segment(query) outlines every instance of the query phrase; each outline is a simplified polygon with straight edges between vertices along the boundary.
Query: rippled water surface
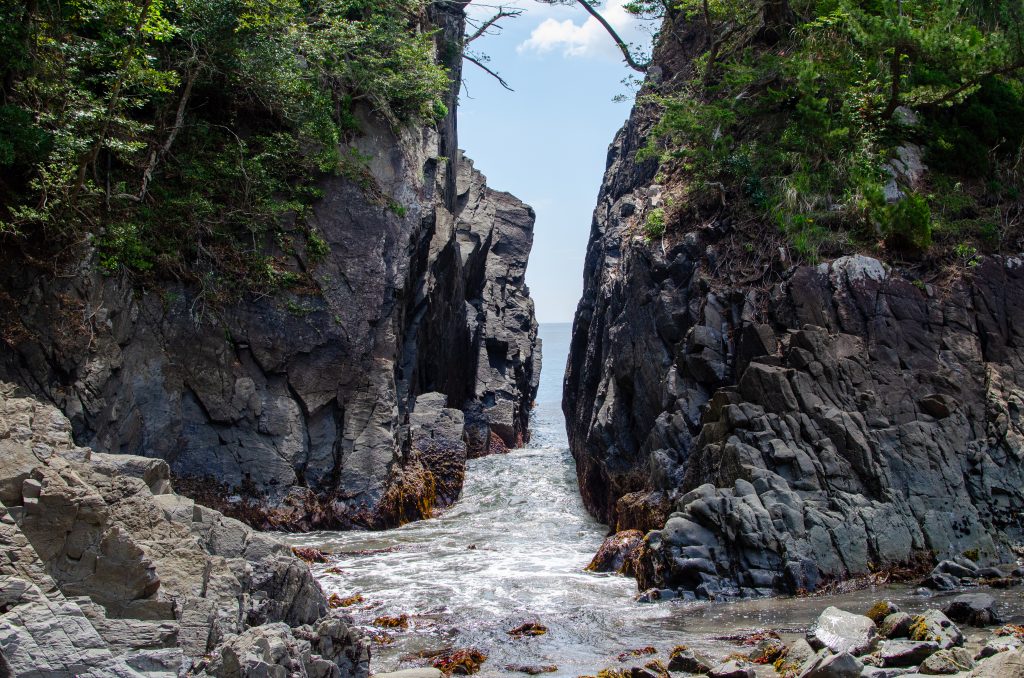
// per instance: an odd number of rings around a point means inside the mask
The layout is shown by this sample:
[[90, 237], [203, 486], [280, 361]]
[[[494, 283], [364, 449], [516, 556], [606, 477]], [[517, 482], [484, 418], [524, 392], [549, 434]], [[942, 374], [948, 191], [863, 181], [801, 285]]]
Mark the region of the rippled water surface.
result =
[[[438, 517], [385, 532], [325, 532], [294, 536], [293, 543], [319, 547], [332, 553], [330, 564], [313, 566], [326, 591], [345, 597], [360, 593], [366, 601], [348, 608], [358, 624], [380, 635], [372, 620], [382, 615], [410, 615], [407, 631], [384, 631], [391, 643], [373, 645], [373, 670], [394, 670], [423, 664], [403, 657], [445, 647], [476, 647], [489, 655], [480, 676], [512, 675], [505, 667], [513, 665], [557, 665], [558, 672], [545, 675], [576, 676], [617, 664], [618, 653], [649, 645], [657, 648], [663, 660], [676, 644], [689, 644], [720, 658], [737, 650], [736, 646], [715, 636], [768, 626], [793, 633], [807, 626], [828, 603], [861, 612], [883, 594], [877, 591], [865, 591], [835, 599], [771, 599], [726, 604], [636, 603], [635, 580], [583, 571], [608, 531], [588, 515], [579, 497], [573, 461], [568, 451], [560, 408], [561, 376], [568, 347], [569, 325], [544, 325], [543, 329], [545, 370], [533, 424], [533, 439], [529, 448], [468, 462], [463, 499]], [[883, 592], [911, 611], [929, 606], [929, 601], [902, 588]], [[506, 632], [527, 621], [538, 621], [550, 630], [544, 636], [514, 640]], [[1012, 608], [1020, 608], [1019, 593], [1004, 598]]]

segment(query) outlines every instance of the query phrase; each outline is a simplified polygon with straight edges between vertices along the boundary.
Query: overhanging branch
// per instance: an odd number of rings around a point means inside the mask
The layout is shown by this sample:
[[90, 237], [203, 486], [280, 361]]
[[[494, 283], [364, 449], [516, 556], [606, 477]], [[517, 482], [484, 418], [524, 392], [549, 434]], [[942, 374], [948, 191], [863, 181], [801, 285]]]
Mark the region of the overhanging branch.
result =
[[479, 60], [467, 54], [463, 54], [464, 59], [476, 65], [499, 82], [501, 86], [510, 91], [514, 91], [502, 77], [487, 67]]

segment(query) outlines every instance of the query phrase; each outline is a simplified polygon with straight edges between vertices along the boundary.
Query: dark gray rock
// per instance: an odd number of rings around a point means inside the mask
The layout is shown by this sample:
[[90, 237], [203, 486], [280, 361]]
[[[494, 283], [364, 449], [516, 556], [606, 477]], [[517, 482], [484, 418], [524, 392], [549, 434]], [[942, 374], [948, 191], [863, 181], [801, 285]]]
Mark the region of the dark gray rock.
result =
[[667, 667], [669, 671], [678, 672], [682, 672], [690, 674], [705, 674], [709, 673], [713, 665], [713, 661], [687, 647], [681, 646], [672, 650]]
[[480, 456], [491, 451], [490, 435], [498, 436], [506, 448], [521, 447], [529, 438], [529, 415], [539, 384], [541, 357], [533, 302], [525, 282], [526, 267], [532, 245], [535, 215], [532, 209], [510, 194], [495, 191], [486, 185], [486, 180], [467, 158], [461, 158], [457, 177], [458, 213], [456, 235], [466, 279], [467, 310], [471, 332], [476, 350], [474, 384], [470, 400], [464, 406], [468, 419], [477, 424], [485, 423], [489, 430], [471, 440], [470, 456]]
[[947, 574], [959, 579], [967, 578], [971, 579], [978, 577], [978, 568], [969, 561], [963, 562], [958, 562], [951, 560], [943, 560], [934, 568], [933, 573], [938, 572]]
[[[813, 589], [821, 583], [937, 555], [942, 560], [976, 549], [981, 565], [1012, 559], [1012, 545], [1023, 537], [1014, 509], [1024, 503], [1024, 428], [1014, 414], [1024, 372], [1024, 261], [1015, 257], [987, 257], [941, 294], [914, 284], [916, 276], [862, 255], [847, 256], [815, 266], [793, 265], [787, 253], [739, 229], [728, 205], [688, 200], [668, 211], [679, 216], [664, 238], [647, 239], [642, 232], [647, 216], [686, 189], [659, 183], [657, 161], [639, 154], [659, 113], [641, 99], [609, 148], [605, 175], [593, 217], [584, 273], [584, 290], [575, 318], [562, 405], [586, 507], [606, 524], [616, 525], [617, 500], [629, 493], [661, 492], [674, 501], [677, 516], [710, 531], [718, 545], [712, 556], [723, 588], [755, 588], [740, 580], [751, 571], [775, 573], [775, 589]], [[641, 586], [697, 587], [705, 584], [673, 568], [684, 547], [668, 543], [648, 555], [654, 559]], [[654, 56], [665, 83], [691, 64], [685, 48], [665, 42]]]
[[934, 571], [920, 583], [922, 587], [939, 591], [946, 591], [953, 590], [961, 586], [960, 580], [956, 577], [947, 573]]
[[878, 652], [883, 667], [907, 667], [916, 666], [940, 649], [939, 643], [932, 641], [894, 640], [886, 640], [881, 643]]
[[979, 627], [994, 625], [1001, 623], [995, 609], [995, 600], [991, 595], [984, 593], [970, 593], [956, 596], [943, 608], [943, 613], [953, 621]]
[[712, 668], [708, 673], [709, 678], [756, 678], [754, 666], [748, 662], [737, 660], [729, 660]]
[[819, 653], [805, 663], [801, 668], [798, 678], [859, 678], [864, 667], [863, 663], [851, 654], [847, 652], [832, 654], [826, 649], [822, 649]]
[[467, 454], [467, 445], [464, 439], [464, 414], [459, 410], [447, 407], [447, 396], [439, 393], [422, 394], [417, 398], [414, 409], [410, 417], [410, 428], [413, 463], [420, 463], [431, 476], [434, 495], [433, 504], [441, 508], [452, 505], [460, 495], [463, 484]]
[[[325, 256], [305, 251], [304, 225], [281, 223], [283, 244], [270, 236], [261, 244], [282, 272], [303, 281], [289, 290], [214, 302], [206, 285], [154, 280], [141, 289], [122, 277], [100, 275], [87, 250], [69, 253], [70, 262], [57, 272], [11, 262], [0, 275], [5, 323], [18, 329], [0, 353], [0, 379], [20, 384], [57, 405], [72, 420], [76, 441], [97, 451], [165, 459], [176, 478], [194, 480], [189, 486], [214, 494], [243, 496], [249, 506], [237, 512], [264, 526], [293, 529], [386, 527], [419, 517], [401, 498], [419, 494], [427, 471], [410, 450], [409, 418], [419, 394], [443, 392], [451, 407], [473, 409], [489, 436], [492, 428], [509, 448], [528, 439], [527, 422], [541, 368], [536, 322], [524, 275], [532, 240], [533, 211], [514, 197], [491, 190], [459, 152], [454, 115], [459, 87], [453, 86], [447, 105], [452, 114], [435, 126], [397, 131], [367, 108], [359, 108], [360, 129], [340, 152], [367, 158], [366, 177], [327, 176], [320, 183], [323, 194], [306, 219], [330, 247]], [[431, 3], [423, 29], [434, 32], [455, 83], [460, 81], [461, 56], [456, 46], [465, 34], [463, 3]], [[453, 475], [447, 494], [459, 483]]]

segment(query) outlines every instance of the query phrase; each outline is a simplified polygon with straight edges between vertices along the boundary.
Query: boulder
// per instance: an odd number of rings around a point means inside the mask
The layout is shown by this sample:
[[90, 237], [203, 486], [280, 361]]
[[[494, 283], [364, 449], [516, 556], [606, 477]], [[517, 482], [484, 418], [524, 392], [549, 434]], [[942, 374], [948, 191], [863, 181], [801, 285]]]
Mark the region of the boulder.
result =
[[973, 562], [966, 560], [961, 561], [951, 560], [944, 560], [939, 562], [933, 570], [933, 573], [941, 573], [950, 575], [958, 579], [970, 579], [977, 578], [979, 569]]
[[943, 608], [943, 613], [950, 619], [955, 622], [982, 627], [1001, 623], [995, 609], [995, 600], [991, 595], [984, 593], [969, 593], [956, 596]]
[[821, 613], [808, 635], [808, 641], [812, 647], [824, 647], [835, 653], [847, 652], [855, 656], [867, 653], [871, 650], [877, 637], [877, 626], [868, 617], [847, 612], [835, 607], [830, 606]]
[[16, 395], [0, 383], [0, 445], [23, 451], [20, 469], [30, 476], [0, 508], [0, 635], [0, 648], [5, 670], [15, 675], [152, 676], [194, 669], [192, 660], [209, 655], [217, 660], [194, 670], [210, 669], [220, 675], [276, 675], [283, 671], [320, 677], [361, 678], [368, 675], [368, 645], [343, 617], [329, 615], [326, 597], [305, 565], [283, 544], [213, 510], [169, 493], [164, 462], [125, 455], [117, 458], [95, 455], [72, 444], [69, 421], [50, 405]]
[[883, 667], [905, 667], [916, 666], [940, 649], [938, 643], [933, 641], [887, 640], [881, 643], [878, 652]]
[[899, 668], [889, 667], [889, 668], [866, 665], [860, 674], [862, 678], [898, 678], [902, 676], [910, 676], [917, 673], [916, 669], [912, 668]]
[[824, 648], [806, 662], [800, 669], [799, 678], [859, 678], [864, 667], [863, 663], [851, 654], [847, 652], [833, 654]]
[[976, 656], [975, 659], [983, 659], [1005, 651], [1024, 647], [1024, 643], [1016, 635], [1012, 634], [992, 637], [988, 640]]
[[924, 614], [916, 616], [911, 626], [909, 636], [911, 640], [922, 641], [932, 641], [937, 643], [942, 650], [963, 645], [964, 636], [957, 626], [939, 610], [928, 610]]
[[1024, 651], [1018, 648], [1002, 652], [980, 661], [976, 667], [967, 675], [971, 678], [1024, 678]]
[[971, 670], [975, 667], [975, 663], [969, 652], [963, 648], [954, 648], [946, 650], [939, 650], [923, 661], [919, 669], [920, 673], [928, 675], [949, 675]]
[[617, 572], [629, 575], [633, 569], [631, 563], [641, 545], [644, 534], [638, 530], [624, 530], [606, 538], [598, 551], [586, 569], [593, 572]]
[[815, 656], [816, 652], [814, 650], [806, 640], [802, 638], [798, 638], [788, 647], [785, 658], [787, 663], [799, 667]]
[[904, 612], [899, 612], [886, 616], [880, 627], [880, 635], [885, 638], [904, 638], [909, 637], [910, 629], [914, 621], [914, 617]]
[[933, 572], [919, 583], [925, 588], [940, 591], [946, 591], [953, 590], [960, 587], [961, 583], [958, 578], [949, 574], [941, 572]]
[[710, 659], [700, 654], [685, 646], [678, 646], [671, 651], [668, 665], [667, 667], [669, 671], [693, 674], [707, 674], [712, 670], [713, 663]]
[[709, 678], [756, 678], [754, 666], [748, 662], [740, 660], [729, 660], [714, 667], [708, 673]]
[[900, 612], [900, 608], [890, 601], [880, 601], [872, 606], [866, 613], [867, 617], [880, 626], [887, 617]]

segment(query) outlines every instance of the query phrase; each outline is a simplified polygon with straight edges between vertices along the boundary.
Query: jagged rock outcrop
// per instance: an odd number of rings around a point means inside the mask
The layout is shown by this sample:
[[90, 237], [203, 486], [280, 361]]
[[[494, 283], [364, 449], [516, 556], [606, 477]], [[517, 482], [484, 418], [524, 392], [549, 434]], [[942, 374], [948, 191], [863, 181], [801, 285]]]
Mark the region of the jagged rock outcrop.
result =
[[[297, 676], [368, 676], [369, 646], [344, 617], [329, 612], [327, 600], [307, 567], [280, 542], [172, 492], [165, 461], [126, 455], [104, 455], [74, 444], [69, 421], [53, 406], [19, 394], [12, 385], [0, 383], [0, 535], [5, 546], [0, 553], [0, 670], [11, 676], [135, 676], [176, 675], [189, 671], [220, 676], [276, 675], [265, 668], [279, 663]], [[251, 656], [254, 636], [273, 638], [257, 661]]]
[[525, 282], [526, 266], [531, 248], [535, 215], [532, 209], [510, 194], [495, 191], [487, 186], [485, 177], [473, 167], [472, 161], [461, 158], [456, 189], [460, 206], [457, 235], [466, 278], [469, 317], [476, 347], [476, 379], [471, 402], [466, 404], [467, 432], [471, 456], [481, 456], [494, 448], [519, 447], [529, 440], [529, 422], [530, 410], [539, 385], [541, 356], [533, 303]]
[[[56, 405], [71, 418], [76, 441], [98, 451], [165, 458], [175, 476], [194, 480], [178, 489], [218, 487], [259, 524], [288, 529], [390, 527], [422, 513], [402, 514], [398, 498], [430, 493], [424, 475], [416, 468], [408, 422], [419, 394], [444, 393], [448, 405], [470, 413], [472, 452], [520, 444], [528, 438], [527, 419], [540, 371], [533, 306], [522, 278], [532, 240], [533, 211], [511, 196], [492, 191], [457, 151], [455, 107], [460, 80], [460, 51], [465, 19], [461, 3], [438, 3], [429, 11], [453, 81], [447, 119], [434, 128], [396, 130], [366, 111], [360, 111], [361, 131], [341, 153], [366, 164], [361, 170], [322, 179], [323, 196], [309, 218], [329, 247], [327, 254], [306, 252], [303, 238], [265, 243], [280, 267], [306, 282], [296, 288], [238, 300], [215, 299], [215, 289], [166, 281], [141, 289], [126, 278], [99, 275], [87, 251], [70, 268], [29, 261], [6, 267], [0, 278], [0, 314], [6, 327], [0, 352], [0, 378], [23, 385]], [[426, 496], [422, 507], [438, 503]]]
[[[854, 255], [816, 266], [794, 266], [760, 242], [750, 244], [767, 266], [747, 283], [740, 268], [751, 252], [737, 253], [736, 226], [727, 213], [660, 240], [648, 241], [641, 232], [646, 214], [663, 200], [654, 162], [636, 163], [635, 154], [644, 145], [650, 112], [640, 105], [615, 139], [594, 219], [585, 270], [585, 288], [575, 321], [563, 404], [584, 500], [594, 514], [612, 526], [649, 530], [636, 570], [640, 586], [684, 589], [708, 596], [815, 588], [822, 580], [843, 578], [925, 556], [941, 558], [976, 549], [982, 562], [1011, 560], [1021, 540], [1020, 506], [1024, 505], [1024, 430], [1019, 419], [1024, 397], [1024, 259], [991, 256], [954, 274], [944, 286], [927, 285], [875, 259]], [[668, 63], [660, 64], [659, 75], [669, 79]]]

